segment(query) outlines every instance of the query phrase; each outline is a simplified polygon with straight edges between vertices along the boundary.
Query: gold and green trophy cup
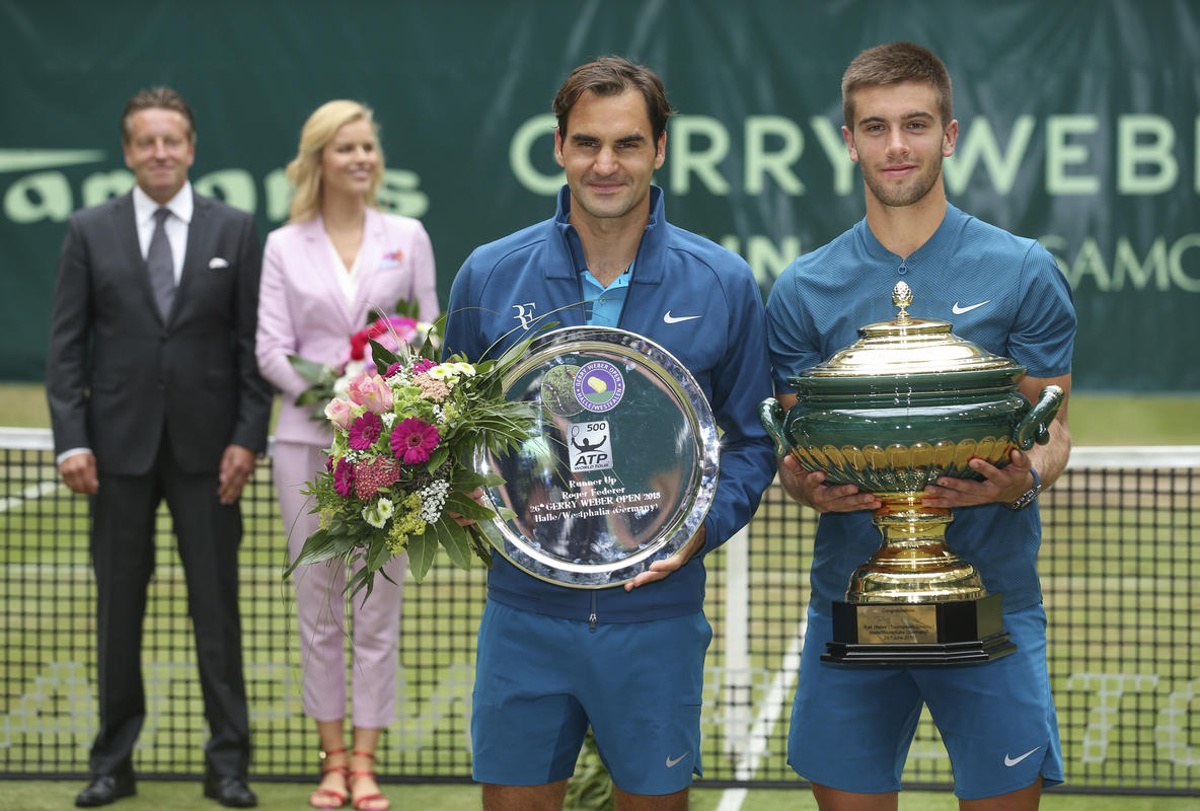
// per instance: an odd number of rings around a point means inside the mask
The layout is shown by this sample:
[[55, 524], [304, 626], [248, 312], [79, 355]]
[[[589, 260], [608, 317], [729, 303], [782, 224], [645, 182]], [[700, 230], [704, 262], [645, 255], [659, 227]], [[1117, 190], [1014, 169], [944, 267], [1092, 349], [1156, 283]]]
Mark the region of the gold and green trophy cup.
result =
[[921, 504], [924, 487], [942, 477], [982, 479], [967, 463], [976, 457], [1003, 468], [1015, 447], [1023, 450], [1048, 441], [1050, 426], [1064, 397], [1061, 387], [1046, 386], [1033, 406], [1016, 390], [1026, 368], [953, 335], [949, 322], [911, 318], [912, 290], [901, 281], [891, 293], [898, 317], [859, 328], [859, 341], [790, 380], [797, 390], [797, 403], [785, 413], [775, 399], [763, 401], [759, 413], [781, 456], [791, 452], [806, 471], [824, 471], [827, 485], [853, 484], [883, 501], [873, 513], [873, 522], [882, 536], [882, 546], [851, 575], [844, 601], [833, 603], [833, 636], [823, 660], [847, 664], [882, 665], [938, 665], [990, 661], [1016, 650], [1002, 624], [1002, 595], [986, 592], [979, 572], [946, 545], [945, 532], [953, 511]]

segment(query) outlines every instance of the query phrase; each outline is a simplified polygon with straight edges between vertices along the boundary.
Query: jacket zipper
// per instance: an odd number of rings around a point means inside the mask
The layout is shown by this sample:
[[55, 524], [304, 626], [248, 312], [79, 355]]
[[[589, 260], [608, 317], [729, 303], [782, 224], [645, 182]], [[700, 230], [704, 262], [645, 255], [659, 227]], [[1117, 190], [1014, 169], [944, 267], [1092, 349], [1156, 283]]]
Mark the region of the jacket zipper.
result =
[[595, 633], [598, 621], [597, 610], [597, 593], [593, 590], [590, 597], [591, 607], [588, 620], [589, 632]]

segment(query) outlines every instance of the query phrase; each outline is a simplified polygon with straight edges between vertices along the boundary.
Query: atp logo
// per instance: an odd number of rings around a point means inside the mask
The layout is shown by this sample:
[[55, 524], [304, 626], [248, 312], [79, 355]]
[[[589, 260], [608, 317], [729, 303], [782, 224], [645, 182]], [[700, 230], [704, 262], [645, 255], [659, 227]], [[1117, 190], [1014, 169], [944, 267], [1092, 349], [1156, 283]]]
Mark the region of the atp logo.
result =
[[572, 424], [570, 428], [570, 468], [572, 472], [582, 472], [611, 469], [613, 464], [610, 427], [606, 419], [594, 422]]

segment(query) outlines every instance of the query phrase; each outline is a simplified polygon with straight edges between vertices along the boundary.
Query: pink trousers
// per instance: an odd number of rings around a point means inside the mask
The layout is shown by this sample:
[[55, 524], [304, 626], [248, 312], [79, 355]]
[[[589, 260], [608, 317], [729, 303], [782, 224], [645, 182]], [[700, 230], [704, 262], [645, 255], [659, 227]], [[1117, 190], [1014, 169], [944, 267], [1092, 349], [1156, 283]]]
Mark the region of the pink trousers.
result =
[[[346, 647], [346, 599], [343, 593], [347, 569], [339, 560], [300, 567], [292, 576], [295, 585], [305, 712], [316, 721], [334, 721], [346, 717], [347, 688]], [[352, 722], [354, 727], [383, 728], [390, 726], [395, 716], [399, 634], [406, 559], [394, 558], [383, 568], [396, 584], [377, 576], [371, 598], [363, 600], [364, 591], [350, 600], [352, 627]], [[289, 562], [297, 557], [307, 536], [318, 528], [318, 515], [308, 513], [312, 506], [309, 498], [300, 493], [325, 465], [323, 449], [299, 443], [276, 442], [273, 454], [274, 475], [283, 522], [288, 539]]]

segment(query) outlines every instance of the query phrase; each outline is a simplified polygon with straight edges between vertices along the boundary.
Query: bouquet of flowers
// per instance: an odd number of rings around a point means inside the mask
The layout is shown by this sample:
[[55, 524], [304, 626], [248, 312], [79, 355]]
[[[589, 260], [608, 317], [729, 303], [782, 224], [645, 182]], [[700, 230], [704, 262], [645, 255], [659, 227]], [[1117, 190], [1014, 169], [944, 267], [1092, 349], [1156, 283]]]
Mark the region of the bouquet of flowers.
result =
[[[485, 447], [495, 453], [506, 453], [530, 434], [535, 416], [529, 403], [507, 401], [502, 390], [503, 376], [526, 350], [531, 338], [514, 345], [499, 358], [472, 364], [458, 354], [440, 363], [430, 356], [430, 340], [418, 352], [403, 344], [397, 353], [372, 340], [372, 360], [346, 383], [345, 394], [332, 397], [323, 410], [335, 430], [327, 467], [307, 488], [321, 521], [284, 577], [302, 565], [335, 559], [365, 562], [347, 581], [346, 591], [372, 590], [375, 575], [392, 556], [407, 552], [410, 571], [418, 582], [429, 572], [440, 547], [457, 567], [469, 568], [475, 556], [490, 566], [492, 553], [479, 525], [463, 526], [456, 518], [489, 522], [498, 515], [471, 496], [479, 488], [503, 483], [496, 477], [477, 474], [472, 463], [477, 450]], [[513, 518], [511, 511], [501, 509], [501, 518]]]
[[338, 365], [321, 364], [293, 354], [288, 356], [291, 366], [311, 385], [294, 400], [297, 406], [311, 406], [312, 419], [325, 421], [325, 406], [334, 397], [345, 397], [349, 382], [362, 372], [372, 361], [372, 342], [377, 343], [393, 353], [399, 352], [402, 346], [421, 347], [421, 351], [430, 354], [438, 350], [437, 334], [432, 324], [418, 320], [419, 304], [401, 299], [396, 305], [394, 315], [385, 315], [377, 310], [370, 313], [367, 325], [350, 336], [347, 354]]

